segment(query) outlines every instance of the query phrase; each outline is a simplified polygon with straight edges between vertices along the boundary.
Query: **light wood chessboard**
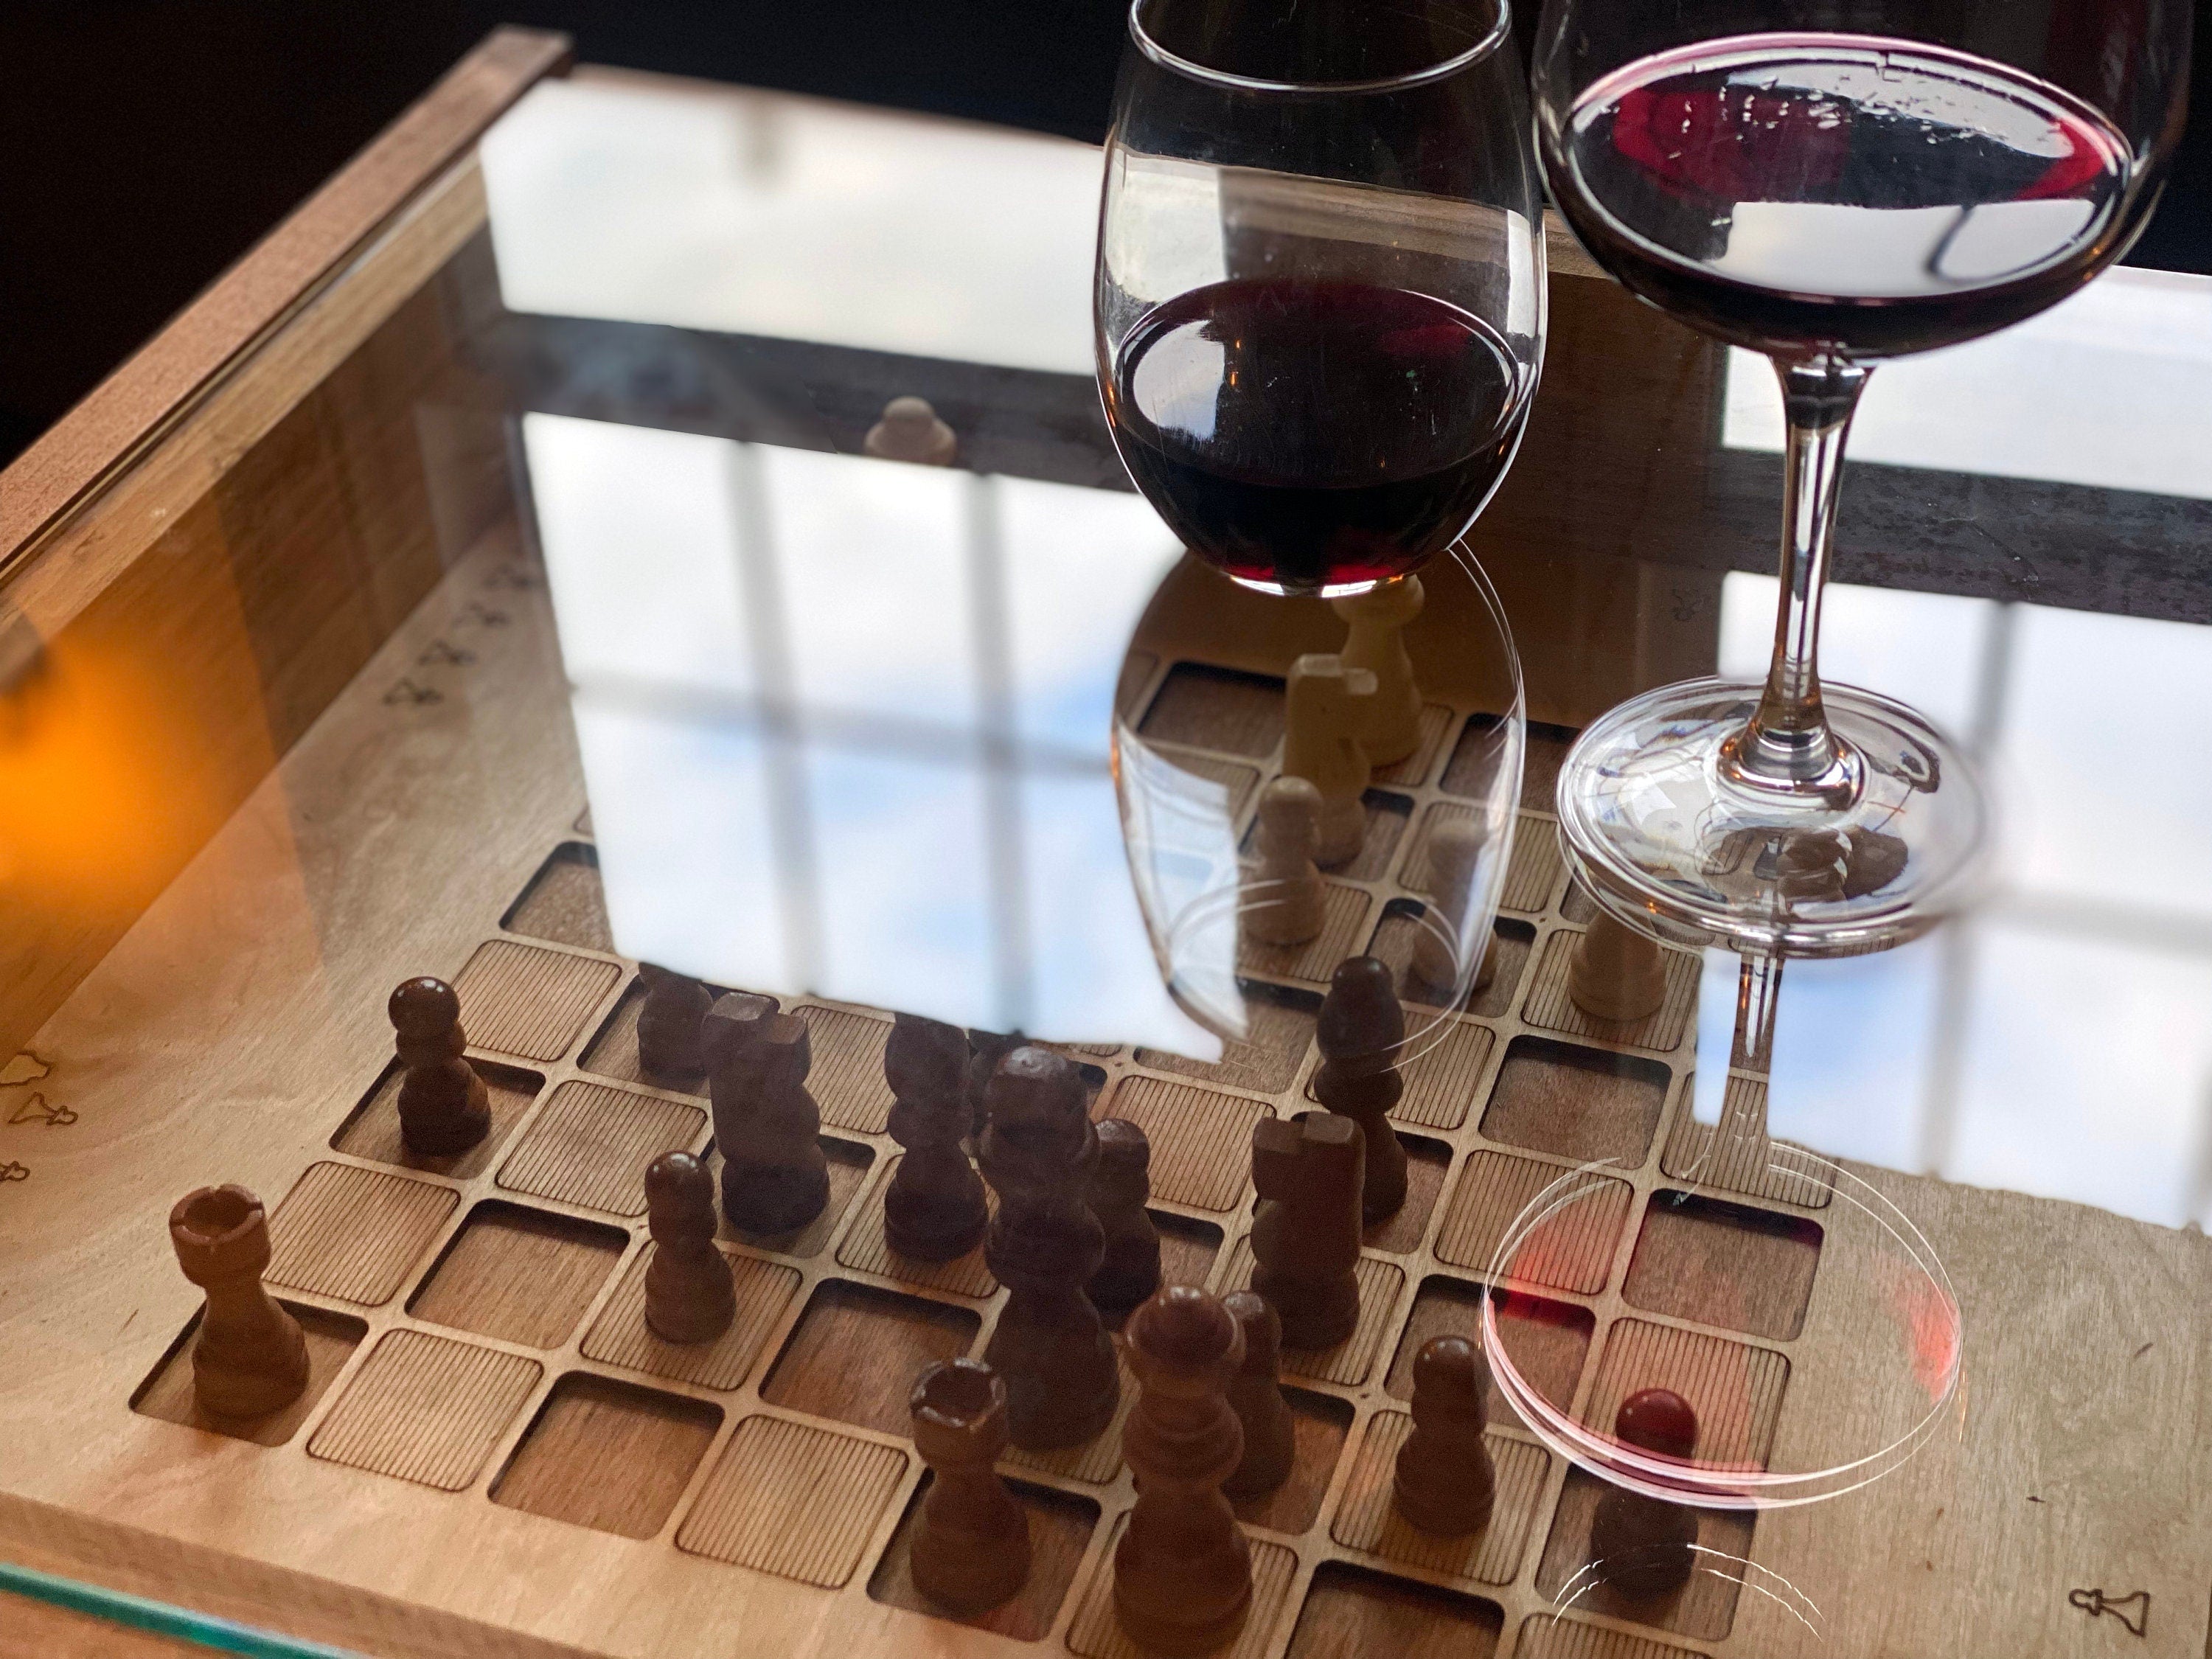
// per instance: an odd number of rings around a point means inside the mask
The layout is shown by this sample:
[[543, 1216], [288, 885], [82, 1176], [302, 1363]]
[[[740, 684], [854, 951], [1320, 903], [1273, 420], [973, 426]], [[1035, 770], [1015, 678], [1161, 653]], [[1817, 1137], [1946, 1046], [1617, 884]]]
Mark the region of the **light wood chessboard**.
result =
[[[12, 1127], [0, 1152], [29, 1170], [0, 1200], [21, 1285], [0, 1325], [0, 1407], [11, 1442], [0, 1540], [144, 1589], [322, 1610], [321, 1634], [392, 1650], [668, 1655], [1134, 1653], [1111, 1614], [1109, 1549], [1133, 1495], [1114, 1426], [1090, 1446], [1002, 1461], [1030, 1518], [1036, 1568], [1020, 1596], [976, 1620], [945, 1619], [911, 1585], [905, 1553], [921, 1466], [907, 1436], [906, 1393], [926, 1361], [981, 1350], [1004, 1298], [979, 1256], [923, 1267], [887, 1252], [881, 1201], [899, 1150], [885, 1133], [884, 1013], [802, 997], [832, 1185], [828, 1208], [795, 1237], [726, 1237], [738, 1316], [711, 1346], [673, 1347], [643, 1325], [644, 1165], [662, 1150], [708, 1146], [706, 1102], [645, 1081], [635, 1060], [636, 965], [612, 951], [540, 578], [510, 539], [495, 536], [460, 566], [32, 1045], [46, 1097], [76, 1114], [70, 1128]], [[1494, 978], [1410, 1069], [1396, 1120], [1412, 1162], [1407, 1206], [1366, 1236], [1359, 1328], [1338, 1348], [1285, 1356], [1298, 1463], [1284, 1488], [1246, 1507], [1256, 1592], [1237, 1659], [1351, 1654], [1645, 1659], [1692, 1654], [2202, 1654], [2212, 1555], [2202, 1469], [2208, 1267], [2203, 1242], [2075, 1208], [1860, 1170], [1924, 1225], [1958, 1284], [1970, 1338], [1960, 1419], [1918, 1461], [1869, 1492], [1802, 1510], [1703, 1516], [1710, 1570], [1657, 1610], [1595, 1598], [1555, 1619], [1555, 1597], [1582, 1566], [1597, 1482], [1547, 1452], [1491, 1397], [1498, 1504], [1486, 1530], [1458, 1541], [1415, 1533], [1389, 1502], [1415, 1350], [1439, 1332], [1473, 1332], [1497, 1240], [1534, 1192], [1584, 1161], [1618, 1160], [1617, 1194], [1508, 1312], [1509, 1339], [1551, 1395], [1597, 1422], [1632, 1388], [1672, 1386], [1701, 1408], [1711, 1457], [1807, 1458], [1848, 1434], [1855, 1394], [1847, 1310], [1823, 1304], [1821, 1263], [1853, 1247], [1852, 1220], [1817, 1179], [1753, 1180], [1667, 1200], [1703, 1153], [1689, 1107], [1697, 963], [1675, 957], [1662, 1009], [1630, 1028], [1601, 1027], [1564, 994], [1570, 951], [1589, 909], [1570, 884], [1545, 805], [1568, 731], [1534, 726]], [[1487, 716], [1436, 673], [1419, 754], [1376, 778], [1367, 848], [1332, 882], [1332, 923], [1317, 945], [1247, 957], [1272, 1039], [1206, 1066], [1140, 1048], [1077, 1048], [1099, 1115], [1143, 1124], [1169, 1279], [1235, 1289], [1249, 1273], [1249, 1133], [1259, 1118], [1309, 1109], [1312, 1016], [1335, 960], [1361, 948], [1402, 960], [1429, 828], [1459, 799], [1461, 739]], [[160, 1227], [178, 1193], [217, 1179], [254, 1185], [272, 1206], [270, 1284], [306, 1326], [313, 1370], [305, 1398], [241, 1440], [195, 1416], [187, 1364], [191, 1308]], [[1156, 606], [1122, 695], [1144, 738], [1231, 787], [1242, 830], [1280, 746], [1280, 666], [1315, 641], [1287, 635], [1203, 655], [1187, 607]], [[382, 994], [402, 975], [450, 976], [495, 1114], [488, 1139], [453, 1159], [415, 1158], [400, 1147]], [[1682, 1301], [1689, 1259], [1728, 1260], [1771, 1292], [1750, 1306]], [[2068, 1597], [2148, 1595], [2144, 1635]], [[1721, 1376], [1750, 1380], [1734, 1409], [1714, 1395]]]

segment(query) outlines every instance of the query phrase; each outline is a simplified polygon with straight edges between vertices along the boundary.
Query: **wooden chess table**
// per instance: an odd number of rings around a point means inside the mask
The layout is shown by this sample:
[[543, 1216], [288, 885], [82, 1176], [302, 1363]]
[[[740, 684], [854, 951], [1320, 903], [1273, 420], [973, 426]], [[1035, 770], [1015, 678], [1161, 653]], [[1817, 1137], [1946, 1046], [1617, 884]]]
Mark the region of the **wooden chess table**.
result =
[[[1012, 1601], [954, 1620], [915, 1589], [908, 1561], [921, 1479], [906, 1395], [923, 1364], [983, 1351], [1005, 1297], [978, 1253], [925, 1266], [889, 1250], [884, 1009], [782, 993], [811, 1033], [831, 1197], [796, 1236], [723, 1235], [738, 1309], [723, 1337], [679, 1348], [644, 1324], [645, 1164], [711, 1142], [706, 1101], [640, 1068], [637, 961], [617, 949], [515, 417], [542, 410], [849, 454], [890, 395], [929, 394], [976, 471], [1103, 488], [1113, 468], [1079, 377], [507, 313], [500, 302], [476, 137], [561, 56], [558, 41], [507, 32], [489, 44], [8, 477], [0, 567], [0, 866], [9, 885], [0, 1074], [0, 1619], [44, 1617], [21, 1592], [118, 1613], [118, 1595], [369, 1654], [1136, 1654], [1112, 1612], [1110, 1551], [1134, 1496], [1117, 1437], [1000, 1462], [1030, 1519], [1035, 1566]], [[1725, 542], [1732, 481], [1644, 464], [1717, 406], [1718, 355], [1632, 306], [1560, 245], [1546, 405], [1484, 534], [1530, 672], [1530, 744], [1492, 982], [1447, 1016], [1393, 1115], [1411, 1163], [1408, 1202], [1364, 1239], [1358, 1328], [1338, 1346], [1284, 1356], [1297, 1462], [1286, 1486], [1242, 1508], [1255, 1584], [1237, 1659], [1395, 1652], [1563, 1659], [2205, 1653], [2212, 1517], [2205, 1492], [2212, 1260], [2203, 1238], [2072, 1204], [1851, 1165], [1925, 1230], [1966, 1310], [1965, 1384], [1922, 1455], [1863, 1491], [1802, 1508], [1701, 1514], [1711, 1569], [1661, 1607], [1595, 1595], [1565, 1610], [1600, 1491], [1491, 1397], [1493, 1520], [1463, 1540], [1416, 1532], [1389, 1501], [1416, 1350], [1434, 1334], [1475, 1330], [1499, 1237], [1531, 1197], [1570, 1169], [1613, 1159], [1610, 1195], [1502, 1314], [1523, 1367], [1592, 1422], [1636, 1387], [1748, 1388], [1729, 1454], [1758, 1464], [1845, 1443], [1867, 1391], [1832, 1263], [1877, 1242], [1816, 1175], [1710, 1169], [1691, 1109], [1699, 965], [1674, 956], [1662, 1008], [1629, 1025], [1593, 1020], [1565, 993], [1572, 947], [1593, 914], [1562, 863], [1548, 804], [1574, 726], [1629, 690], [1711, 665], [1721, 570], [1691, 552], [1685, 502]], [[1417, 754], [1375, 777], [1365, 847], [1331, 882], [1323, 938], [1240, 964], [1273, 1009], [1266, 1036], [1207, 1064], [1133, 1043], [1070, 1044], [1098, 1115], [1145, 1127], [1167, 1277], [1224, 1292], [1249, 1281], [1251, 1126], [1312, 1109], [1312, 1013], [1339, 958], [1406, 956], [1431, 830], [1465, 805], [1464, 755], [1498, 713], [1495, 684], [1456, 665], [1447, 605], [1412, 641], [1427, 700]], [[1117, 694], [1133, 730], [1227, 791], [1240, 830], [1280, 757], [1284, 672], [1341, 633], [1326, 611], [1236, 597], [1182, 567], [1146, 612]], [[176, 1272], [164, 1218], [185, 1188], [230, 1180], [265, 1199], [275, 1252], [265, 1280], [306, 1331], [312, 1375], [296, 1404], [244, 1427], [205, 1418], [190, 1383], [197, 1293]], [[400, 1141], [386, 994], [416, 973], [453, 981], [494, 1128], [466, 1153], [428, 1158]], [[1729, 1261], [1759, 1296], [1701, 1302], [1670, 1291], [1669, 1259]], [[1633, 507], [1662, 542], [1628, 556], [1603, 526]]]

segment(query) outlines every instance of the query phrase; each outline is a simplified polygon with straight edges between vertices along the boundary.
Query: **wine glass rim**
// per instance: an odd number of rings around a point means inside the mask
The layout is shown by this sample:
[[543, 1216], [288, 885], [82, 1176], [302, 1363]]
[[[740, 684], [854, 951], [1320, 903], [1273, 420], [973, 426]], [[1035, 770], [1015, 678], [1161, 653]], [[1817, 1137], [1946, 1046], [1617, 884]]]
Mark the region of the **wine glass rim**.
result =
[[1163, 68], [1204, 83], [1243, 91], [1295, 94], [1336, 94], [1393, 91], [1415, 87], [1445, 78], [1486, 56], [1511, 34], [1511, 0], [1496, 0], [1497, 20], [1490, 30], [1469, 47], [1448, 58], [1397, 76], [1345, 81], [1289, 81], [1243, 76], [1211, 67], [1170, 51], [1147, 31], [1140, 15], [1155, 0], [1130, 0], [1127, 25], [1133, 40], [1143, 55]]

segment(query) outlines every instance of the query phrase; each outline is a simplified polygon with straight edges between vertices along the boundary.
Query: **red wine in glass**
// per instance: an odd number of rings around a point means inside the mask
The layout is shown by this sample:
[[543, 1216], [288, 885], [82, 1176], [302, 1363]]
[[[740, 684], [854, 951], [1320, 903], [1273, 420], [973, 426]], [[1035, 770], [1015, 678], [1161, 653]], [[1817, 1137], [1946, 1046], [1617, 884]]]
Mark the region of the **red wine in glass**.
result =
[[1551, 159], [1562, 208], [1592, 252], [1631, 289], [1691, 325], [1769, 355], [1879, 359], [1956, 343], [2000, 329], [2050, 306], [2115, 258], [2132, 155], [2126, 138], [2090, 106], [2016, 68], [1926, 44], [1839, 33], [1774, 33], [1705, 41], [1634, 61], [1591, 82], [1576, 100]]
[[1466, 532], [1507, 469], [1524, 423], [1534, 375], [1488, 324], [1455, 306], [1421, 293], [1346, 281], [1258, 277], [1216, 283], [1183, 293], [1151, 309], [1124, 335], [1106, 386], [1107, 413], [1121, 454], [1139, 487], [1192, 550], [1236, 580], [1263, 589], [1306, 594], [1347, 592], [1415, 569]]

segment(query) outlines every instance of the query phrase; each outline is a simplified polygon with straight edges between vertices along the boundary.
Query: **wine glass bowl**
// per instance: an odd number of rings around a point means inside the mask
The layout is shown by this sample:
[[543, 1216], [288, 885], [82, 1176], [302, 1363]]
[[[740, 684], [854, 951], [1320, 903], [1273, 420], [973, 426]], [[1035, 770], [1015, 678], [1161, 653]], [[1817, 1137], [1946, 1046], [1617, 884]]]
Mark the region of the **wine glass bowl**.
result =
[[1504, 0], [1322, 0], [1300, 8], [1136, 0], [1107, 152], [1096, 285], [1097, 359], [1109, 424], [1131, 477], [1193, 552], [1238, 582], [1271, 592], [1342, 596], [1419, 568], [1466, 532], [1510, 465], [1537, 385], [1543, 335], [1545, 264], [1522, 72]]

